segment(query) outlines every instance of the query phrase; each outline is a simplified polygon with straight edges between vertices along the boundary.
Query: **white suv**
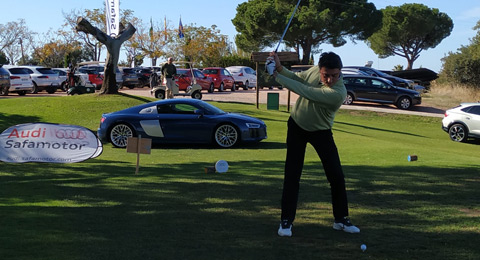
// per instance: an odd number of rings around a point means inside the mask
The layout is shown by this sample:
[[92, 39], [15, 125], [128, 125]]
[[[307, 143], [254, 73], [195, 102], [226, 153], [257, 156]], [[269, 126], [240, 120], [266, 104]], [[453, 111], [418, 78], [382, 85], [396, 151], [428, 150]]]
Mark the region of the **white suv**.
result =
[[49, 68], [40, 66], [18, 66], [24, 68], [30, 73], [33, 82], [34, 88], [32, 93], [37, 93], [41, 91], [46, 90], [50, 94], [55, 93], [57, 89], [61, 86], [62, 81], [56, 73]]
[[468, 138], [480, 138], [480, 102], [478, 103], [462, 103], [461, 105], [446, 111], [444, 117], [442, 121], [442, 129], [449, 133], [451, 140], [458, 142], [466, 142]]
[[10, 75], [11, 86], [8, 92], [15, 92], [22, 96], [33, 91], [33, 84], [32, 79], [28, 71], [24, 68], [17, 67], [12, 65], [6, 65], [2, 66], [7, 70]]

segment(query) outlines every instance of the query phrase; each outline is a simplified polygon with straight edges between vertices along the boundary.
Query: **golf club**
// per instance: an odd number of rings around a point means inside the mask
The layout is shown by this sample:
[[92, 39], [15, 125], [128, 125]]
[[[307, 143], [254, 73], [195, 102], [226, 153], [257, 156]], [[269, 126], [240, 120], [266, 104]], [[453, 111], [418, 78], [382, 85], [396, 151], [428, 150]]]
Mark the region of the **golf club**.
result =
[[297, 3], [295, 8], [293, 12], [285, 29], [275, 50], [276, 53], [281, 43], [282, 42], [285, 35], [294, 16], [294, 15], [296, 12], [301, 1], [302, 0], [299, 0]]
[[[284, 31], [274, 52], [277, 52], [280, 45], [283, 40], [284, 37], [295, 14], [301, 1], [302, 0], [299, 0], [297, 3], [295, 8]], [[266, 72], [267, 71], [269, 75], [273, 75], [275, 68], [275, 62], [273, 58], [274, 57], [268, 57], [265, 64], [266, 68]]]

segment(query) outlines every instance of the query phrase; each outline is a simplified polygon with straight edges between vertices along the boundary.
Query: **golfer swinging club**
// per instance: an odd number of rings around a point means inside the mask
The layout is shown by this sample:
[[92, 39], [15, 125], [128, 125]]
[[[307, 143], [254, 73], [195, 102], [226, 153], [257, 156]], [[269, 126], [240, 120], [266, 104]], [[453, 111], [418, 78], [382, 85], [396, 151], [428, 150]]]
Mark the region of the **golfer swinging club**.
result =
[[321, 53], [318, 66], [313, 67], [306, 71], [294, 73], [282, 66], [276, 51], [269, 54], [275, 60], [275, 70], [273, 74], [277, 82], [295, 93], [299, 96], [288, 120], [287, 141], [287, 152], [285, 166], [283, 190], [281, 204], [281, 222], [278, 231], [279, 236], [292, 236], [292, 224], [295, 218], [298, 198], [300, 177], [301, 177], [307, 142], [313, 146], [321, 160], [327, 179], [330, 184], [334, 219], [333, 229], [342, 230], [349, 233], [359, 233], [360, 229], [353, 225], [348, 218], [348, 204], [344, 176], [338, 153], [331, 130], [335, 115], [346, 97], [346, 90], [341, 73], [342, 62], [339, 56], [332, 52]]

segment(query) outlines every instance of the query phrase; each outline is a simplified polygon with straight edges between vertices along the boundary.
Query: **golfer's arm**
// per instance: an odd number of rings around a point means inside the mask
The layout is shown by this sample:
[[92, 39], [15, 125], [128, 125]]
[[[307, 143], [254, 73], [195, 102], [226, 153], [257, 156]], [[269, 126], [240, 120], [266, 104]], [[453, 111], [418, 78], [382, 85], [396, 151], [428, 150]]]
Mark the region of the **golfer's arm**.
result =
[[[284, 73], [279, 73], [276, 78], [276, 81], [285, 87], [297, 94], [312, 101], [334, 106], [343, 101], [342, 95], [336, 91], [330, 88], [326, 88], [312, 87], [307, 84], [302, 83], [303, 81], [296, 80], [300, 78], [294, 73], [292, 73], [294, 78], [290, 78], [284, 75]], [[282, 72], [287, 70], [283, 69]]]

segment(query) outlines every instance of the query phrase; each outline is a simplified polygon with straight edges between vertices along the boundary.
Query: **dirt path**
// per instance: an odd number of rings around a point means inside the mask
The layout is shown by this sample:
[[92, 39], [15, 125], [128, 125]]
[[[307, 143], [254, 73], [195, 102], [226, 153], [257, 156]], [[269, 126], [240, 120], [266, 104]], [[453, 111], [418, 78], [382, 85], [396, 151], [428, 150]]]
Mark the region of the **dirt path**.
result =
[[[370, 111], [383, 112], [388, 113], [407, 114], [436, 117], [443, 117], [445, 111], [443, 110], [428, 106], [428, 104], [424, 104], [419, 106], [415, 106], [412, 110], [401, 110], [392, 105], [385, 105], [373, 103], [361, 102], [355, 102], [354, 105], [342, 105], [341, 109], [365, 110]], [[209, 93], [203, 92], [202, 100], [207, 101], [222, 101], [233, 102], [252, 103], [256, 103], [256, 90], [239, 90], [234, 92], [229, 91]], [[266, 104], [268, 97], [268, 93], [279, 93], [279, 104], [283, 105], [287, 105], [288, 101], [288, 90], [284, 89], [283, 90], [273, 89], [263, 89], [259, 91], [259, 103]], [[121, 89], [120, 92], [141, 96], [151, 96], [148, 88], [137, 88], [133, 89]], [[298, 95], [292, 92], [290, 93], [290, 104], [292, 105], [296, 102]]]

